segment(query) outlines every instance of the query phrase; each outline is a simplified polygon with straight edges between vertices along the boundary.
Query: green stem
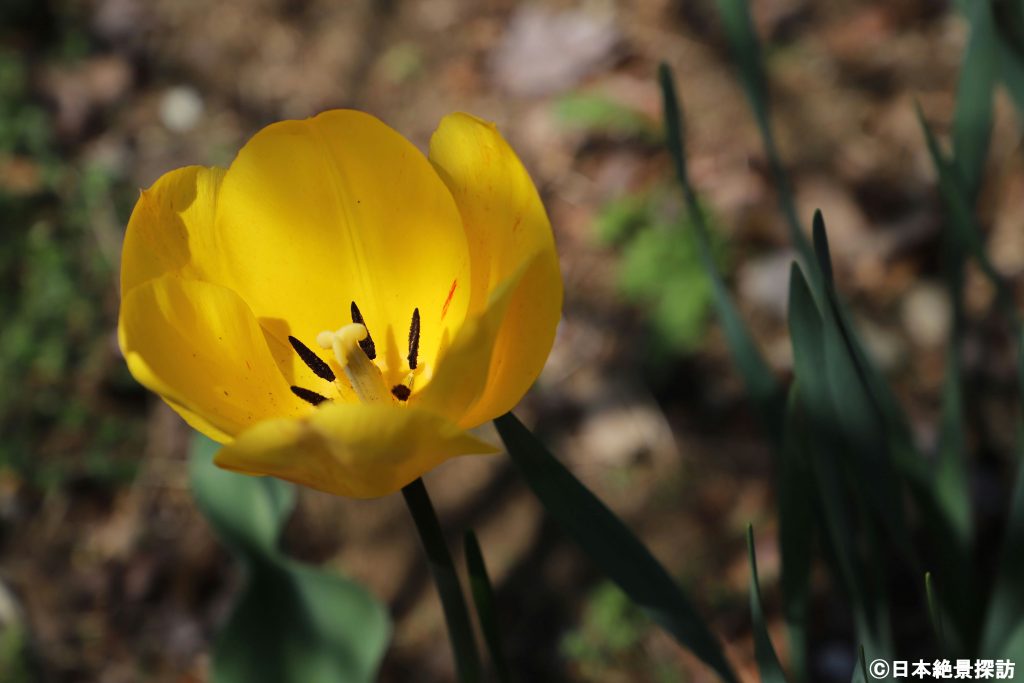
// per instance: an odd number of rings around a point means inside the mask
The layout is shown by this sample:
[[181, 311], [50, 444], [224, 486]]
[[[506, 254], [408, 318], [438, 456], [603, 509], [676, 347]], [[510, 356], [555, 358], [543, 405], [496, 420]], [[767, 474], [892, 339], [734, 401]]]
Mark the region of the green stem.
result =
[[481, 667], [466, 603], [453, 562], [432, 503], [422, 479], [418, 478], [403, 488], [402, 493], [421, 539], [431, 572], [441, 600], [460, 683], [478, 683]]

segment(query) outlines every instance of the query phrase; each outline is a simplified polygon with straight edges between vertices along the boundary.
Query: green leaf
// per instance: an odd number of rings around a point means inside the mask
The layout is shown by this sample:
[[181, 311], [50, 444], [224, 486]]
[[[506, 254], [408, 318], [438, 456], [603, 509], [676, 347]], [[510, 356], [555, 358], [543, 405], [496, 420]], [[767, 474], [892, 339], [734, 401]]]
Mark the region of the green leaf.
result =
[[781, 578], [786, 619], [789, 631], [790, 655], [794, 677], [798, 681], [806, 680], [807, 658], [807, 617], [809, 604], [813, 538], [815, 533], [814, 526], [816, 493], [810, 465], [806, 429], [798, 417], [799, 403], [798, 383], [794, 382], [791, 387], [787, 410], [780, 467], [778, 505], [779, 509], [779, 541], [782, 567]]
[[387, 643], [390, 628], [385, 610], [361, 587], [336, 575], [291, 562], [256, 561], [250, 564], [247, 583], [223, 629], [216, 638], [212, 670], [214, 683], [279, 683], [283, 681], [373, 681]]
[[954, 169], [954, 165], [947, 161], [930, 127], [924, 118], [922, 110], [918, 104], [917, 111], [919, 123], [925, 136], [926, 143], [939, 177], [940, 189], [947, 211], [948, 221], [955, 247], [969, 253], [975, 260], [983, 273], [996, 289], [998, 302], [1003, 313], [1015, 324], [1015, 328], [1019, 331], [1019, 319], [1012, 291], [1004, 279], [994, 267], [985, 250], [971, 207], [971, 202], [963, 185]]
[[925, 572], [925, 579], [926, 595], [929, 617], [938, 645], [940, 654], [948, 654], [949, 650], [947, 645], [945, 632], [941, 609], [936, 593], [934, 582], [931, 572]]
[[738, 680], [728, 663], [717, 640], [675, 581], [616, 515], [574, 477], [514, 415], [509, 413], [496, 419], [495, 424], [514, 464], [551, 517], [624, 592], [655, 621], [729, 683], [734, 683]]
[[211, 459], [219, 445], [197, 434], [193, 439], [189, 467], [192, 490], [198, 504], [220, 538], [243, 565], [247, 581], [214, 645], [211, 680], [215, 683], [279, 683], [283, 681], [374, 681], [390, 635], [390, 624], [385, 608], [360, 586], [340, 576], [301, 564], [283, 555], [278, 548], [279, 534], [294, 505], [294, 488], [280, 480], [241, 475], [216, 468]]
[[[1000, 657], [1019, 658], [1024, 651], [1024, 620], [1020, 619], [1024, 611], [1024, 573], [1021, 569], [1024, 565], [1024, 414], [1018, 418], [1018, 445], [1017, 474], [994, 585], [988, 604], [982, 639], [981, 655], [988, 657]], [[1018, 342], [1018, 384], [1024, 390], [1024, 342]], [[1024, 340], [1024, 334], [1019, 334], [1019, 338]]]
[[481, 676], [481, 666], [472, 625], [460, 582], [437, 516], [424, 483], [419, 478], [402, 488], [402, 493], [415, 524], [427, 558], [429, 568], [440, 597], [460, 683], [477, 683]]
[[251, 477], [229, 473], [213, 465], [213, 456], [219, 446], [210, 440], [197, 435], [193, 437], [192, 454], [189, 465], [192, 491], [198, 505], [223, 542], [234, 552], [246, 559], [252, 556], [276, 553], [279, 533], [294, 506], [295, 498], [294, 488], [286, 482], [271, 477]]
[[971, 26], [971, 34], [962, 62], [953, 123], [954, 154], [961, 181], [969, 198], [976, 197], [981, 185], [990, 142], [993, 118], [993, 95], [998, 74], [997, 63], [999, 44], [995, 30], [990, 2], [970, 2], [966, 9]]
[[747, 535], [748, 557], [751, 571], [750, 588], [750, 605], [753, 624], [755, 644], [755, 654], [762, 683], [786, 683], [786, 678], [769, 635], [764, 619], [762, 598], [757, 568], [753, 531], [753, 527], [748, 525]]
[[[717, 5], [724, 29], [739, 67], [740, 77], [759, 129], [778, 192], [780, 204], [789, 226], [791, 241], [803, 261], [810, 264], [812, 258], [812, 252], [797, 213], [792, 188], [782, 165], [771, 126], [767, 78], [762, 61], [760, 44], [755, 32], [747, 0], [716, 0]], [[812, 272], [812, 283], [817, 287], [817, 274]]]
[[858, 656], [856, 661], [852, 678], [852, 683], [873, 683], [877, 679], [873, 676], [869, 679], [867, 672], [868, 668], [865, 656], [865, 651], [863, 646], [858, 646]]
[[686, 202], [697, 243], [700, 259], [711, 285], [714, 303], [729, 345], [730, 351], [739, 369], [764, 426], [776, 446], [781, 445], [781, 428], [784, 411], [784, 395], [774, 375], [761, 355], [736, 308], [715, 258], [708, 229], [695, 191], [689, 182], [684, 143], [684, 122], [675, 89], [672, 73], [666, 63], [659, 66], [659, 80], [662, 90], [667, 146]]
[[509, 683], [511, 678], [507, 662], [503, 652], [494, 594], [478, 540], [472, 531], [467, 531], [464, 537], [464, 550], [470, 578], [470, 584], [476, 611], [496, 674], [500, 683]]
[[1024, 59], [1006, 40], [1000, 39], [999, 44], [999, 50], [998, 55], [1001, 79], [1012, 99], [1016, 107], [1019, 117], [1024, 116]]
[[858, 553], [855, 517], [850, 514], [850, 495], [847, 480], [847, 459], [842, 454], [846, 447], [842, 422], [843, 411], [837, 405], [827, 370], [829, 362], [826, 350], [829, 346], [835, 347], [834, 334], [828, 337], [824, 317], [820, 312], [801, 269], [795, 263], [790, 271], [789, 324], [793, 350], [798, 400], [791, 403], [788, 421], [794, 424], [793, 431], [805, 435], [812, 471], [826, 539], [839, 577], [850, 599], [859, 641], [869, 644], [874, 657], [889, 651], [887, 631], [884, 621], [884, 595], [876, 593]]

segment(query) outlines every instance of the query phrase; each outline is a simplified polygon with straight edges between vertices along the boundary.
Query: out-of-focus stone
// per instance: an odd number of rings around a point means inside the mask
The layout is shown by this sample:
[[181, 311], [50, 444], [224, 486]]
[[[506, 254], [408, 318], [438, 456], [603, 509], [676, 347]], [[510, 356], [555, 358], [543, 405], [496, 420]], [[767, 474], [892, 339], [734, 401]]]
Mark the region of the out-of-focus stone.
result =
[[901, 310], [902, 321], [908, 335], [914, 345], [926, 348], [935, 348], [941, 346], [948, 337], [952, 321], [952, 315], [947, 294], [940, 285], [930, 282], [919, 282], [908, 291], [903, 300]]
[[858, 318], [855, 322], [855, 327], [871, 358], [877, 363], [881, 370], [888, 371], [892, 369], [906, 357], [907, 353], [906, 345], [901, 335], [883, 327], [865, 318]]
[[517, 11], [511, 20], [501, 42], [492, 56], [492, 65], [496, 80], [502, 87], [515, 94], [536, 96], [569, 89], [612, 57], [621, 37], [612, 15], [581, 10], [554, 11], [543, 7], [528, 5]]
[[791, 266], [797, 257], [793, 249], [785, 248], [749, 260], [742, 264], [737, 273], [737, 284], [739, 293], [742, 300], [758, 309], [781, 319], [785, 319], [788, 304], [789, 276]]
[[677, 451], [671, 430], [663, 414], [653, 402], [634, 401], [613, 403], [595, 410], [582, 426], [579, 438], [581, 452], [586, 453], [589, 461], [614, 468], [632, 465], [638, 458], [649, 455], [660, 461], [662, 456]]
[[178, 86], [167, 89], [160, 101], [159, 113], [161, 121], [169, 130], [176, 132], [186, 132], [194, 128], [201, 118], [205, 108], [202, 98], [196, 90], [188, 86]]

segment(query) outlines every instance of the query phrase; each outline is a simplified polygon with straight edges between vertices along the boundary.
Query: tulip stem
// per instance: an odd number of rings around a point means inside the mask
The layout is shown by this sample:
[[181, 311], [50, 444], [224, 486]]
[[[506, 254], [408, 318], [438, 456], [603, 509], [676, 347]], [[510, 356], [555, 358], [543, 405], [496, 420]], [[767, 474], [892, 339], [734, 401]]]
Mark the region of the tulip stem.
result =
[[420, 477], [402, 489], [403, 496], [418, 531], [439, 596], [441, 600], [460, 683], [478, 683], [481, 667], [467, 606], [450, 552], [444, 538], [437, 516], [426, 488]]

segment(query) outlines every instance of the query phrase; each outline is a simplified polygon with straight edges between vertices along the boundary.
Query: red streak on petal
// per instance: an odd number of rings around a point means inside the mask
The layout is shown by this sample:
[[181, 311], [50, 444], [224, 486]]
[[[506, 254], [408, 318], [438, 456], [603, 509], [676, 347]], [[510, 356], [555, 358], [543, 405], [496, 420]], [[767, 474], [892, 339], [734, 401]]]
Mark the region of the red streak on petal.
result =
[[452, 283], [446, 299], [443, 305], [441, 319], [443, 321], [448, 311], [449, 307], [457, 286], [457, 279], [454, 279]]

